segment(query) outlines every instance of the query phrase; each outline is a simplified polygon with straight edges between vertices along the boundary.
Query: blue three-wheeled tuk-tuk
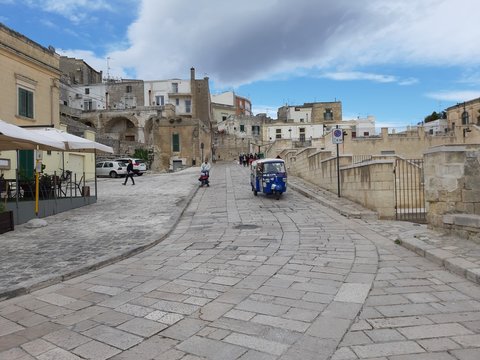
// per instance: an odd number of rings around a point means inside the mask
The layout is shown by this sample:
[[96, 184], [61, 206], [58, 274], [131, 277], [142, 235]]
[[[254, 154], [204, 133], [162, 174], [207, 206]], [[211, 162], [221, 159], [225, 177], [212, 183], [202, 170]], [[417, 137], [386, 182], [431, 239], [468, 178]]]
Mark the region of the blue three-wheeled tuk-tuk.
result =
[[251, 164], [251, 170], [250, 181], [252, 190], [255, 196], [260, 192], [267, 194], [274, 194], [277, 200], [280, 198], [281, 194], [286, 191], [287, 177], [284, 160], [275, 158], [276, 159], [267, 159], [254, 160]]

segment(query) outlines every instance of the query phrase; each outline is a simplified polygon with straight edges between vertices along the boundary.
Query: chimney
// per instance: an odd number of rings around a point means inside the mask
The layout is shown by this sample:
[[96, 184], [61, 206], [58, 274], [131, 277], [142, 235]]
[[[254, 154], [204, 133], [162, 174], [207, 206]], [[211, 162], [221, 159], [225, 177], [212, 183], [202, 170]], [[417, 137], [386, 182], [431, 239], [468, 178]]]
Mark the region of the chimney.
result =
[[191, 81], [194, 81], [195, 79], [195, 68], [193, 67], [191, 67], [190, 72], [191, 77]]

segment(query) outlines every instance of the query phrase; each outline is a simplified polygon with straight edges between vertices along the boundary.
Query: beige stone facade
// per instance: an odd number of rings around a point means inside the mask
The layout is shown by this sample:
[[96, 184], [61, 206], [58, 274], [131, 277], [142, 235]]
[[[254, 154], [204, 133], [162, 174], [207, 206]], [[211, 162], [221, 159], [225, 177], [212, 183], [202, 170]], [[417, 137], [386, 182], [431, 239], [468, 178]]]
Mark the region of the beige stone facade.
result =
[[460, 127], [458, 126], [480, 125], [480, 98], [476, 98], [453, 106], [446, 109], [447, 117], [448, 124], [450, 129], [454, 129]]
[[[51, 48], [47, 49], [22, 35], [0, 24], [0, 69], [0, 82], [2, 86], [2, 91], [0, 111], [0, 119], [21, 126], [40, 125], [53, 126], [59, 126], [59, 81], [60, 77], [59, 62], [59, 55]], [[33, 101], [32, 107], [25, 112], [19, 110], [20, 95], [24, 90], [29, 98], [28, 102]]]
[[[2, 88], [0, 99], [0, 119], [19, 126], [59, 126], [59, 81], [60, 77], [59, 62], [59, 57], [53, 48], [46, 48], [1, 24], [0, 25], [0, 83]], [[18, 167], [16, 153], [12, 151], [2, 151], [1, 158], [9, 160], [9, 166], [2, 169], [1, 171], [5, 178], [15, 178], [15, 171]], [[21, 162], [19, 166], [25, 166], [29, 172], [33, 171], [33, 153], [28, 155], [25, 163]]]

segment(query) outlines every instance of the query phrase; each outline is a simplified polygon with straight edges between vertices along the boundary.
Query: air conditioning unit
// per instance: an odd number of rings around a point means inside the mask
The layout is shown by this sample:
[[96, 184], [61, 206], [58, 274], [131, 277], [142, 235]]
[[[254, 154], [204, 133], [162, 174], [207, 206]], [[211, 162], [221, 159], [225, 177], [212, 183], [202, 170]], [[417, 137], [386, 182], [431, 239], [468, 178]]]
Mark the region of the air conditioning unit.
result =
[[76, 94], [75, 97], [77, 99], [82, 99], [83, 98], [82, 94]]

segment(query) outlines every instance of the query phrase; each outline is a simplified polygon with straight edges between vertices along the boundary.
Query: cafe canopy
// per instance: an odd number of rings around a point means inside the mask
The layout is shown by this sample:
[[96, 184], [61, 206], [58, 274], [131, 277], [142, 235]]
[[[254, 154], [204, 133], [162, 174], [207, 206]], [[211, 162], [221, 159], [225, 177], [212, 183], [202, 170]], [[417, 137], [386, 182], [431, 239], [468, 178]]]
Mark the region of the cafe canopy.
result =
[[50, 150], [65, 151], [66, 149], [65, 144], [61, 141], [50, 138], [46, 138], [41, 135], [12, 124], [6, 122], [0, 119], [0, 150]]
[[27, 130], [34, 134], [53, 141], [59, 141], [63, 143], [66, 151], [80, 152], [95, 153], [114, 153], [113, 148], [100, 143], [77, 136], [63, 131], [58, 129], [52, 128], [39, 128]]

